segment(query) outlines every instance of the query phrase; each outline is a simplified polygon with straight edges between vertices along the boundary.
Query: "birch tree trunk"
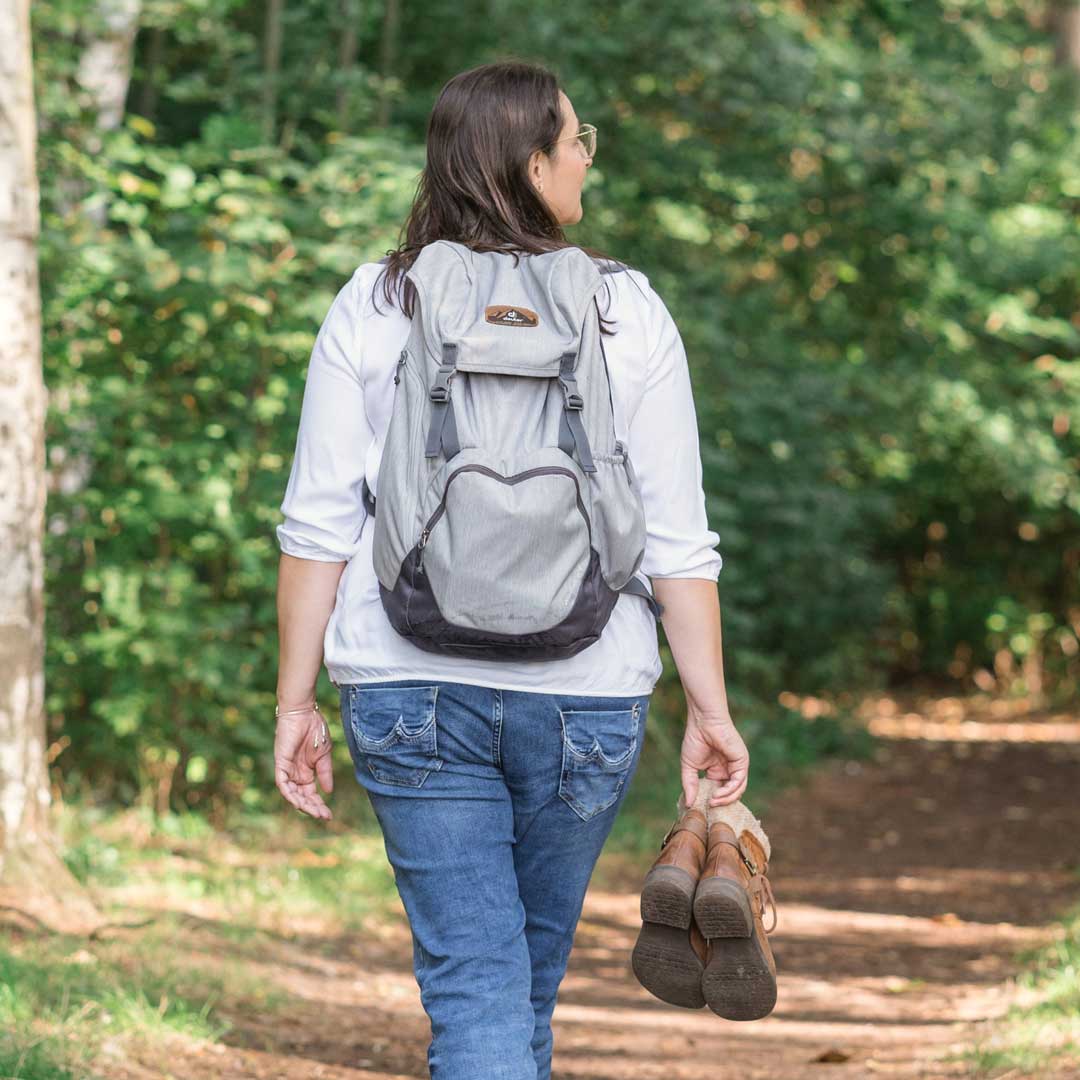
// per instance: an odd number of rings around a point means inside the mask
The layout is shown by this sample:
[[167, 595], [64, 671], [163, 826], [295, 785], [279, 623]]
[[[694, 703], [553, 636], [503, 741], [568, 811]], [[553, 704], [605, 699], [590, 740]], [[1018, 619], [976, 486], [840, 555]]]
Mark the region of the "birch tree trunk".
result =
[[29, 0], [8, 0], [0, 4], [0, 283], [0, 490], [0, 701], [0, 905], [25, 912], [38, 921], [68, 930], [100, 923], [100, 918], [80, 884], [74, 879], [52, 846], [44, 710], [44, 573], [43, 550], [46, 491], [44, 429], [46, 399], [41, 360], [41, 313], [37, 256], [39, 210]]
[[113, 130], [122, 123], [131, 74], [134, 42], [137, 33], [141, 7], [141, 0], [99, 0], [96, 13], [101, 22], [102, 28], [100, 35], [89, 41], [80, 58], [77, 77], [81, 86], [91, 93], [97, 112], [97, 130]]
[[[123, 121], [133, 59], [133, 51], [141, 10], [141, 0], [98, 0], [96, 14], [101, 26], [100, 34], [88, 42], [80, 58], [76, 80], [92, 97], [96, 114], [96, 127], [87, 137], [87, 149], [93, 154], [101, 150], [102, 142], [99, 132], [118, 128]], [[86, 208], [86, 214], [100, 229], [106, 222], [104, 205]], [[86, 194], [79, 190], [78, 198]]]

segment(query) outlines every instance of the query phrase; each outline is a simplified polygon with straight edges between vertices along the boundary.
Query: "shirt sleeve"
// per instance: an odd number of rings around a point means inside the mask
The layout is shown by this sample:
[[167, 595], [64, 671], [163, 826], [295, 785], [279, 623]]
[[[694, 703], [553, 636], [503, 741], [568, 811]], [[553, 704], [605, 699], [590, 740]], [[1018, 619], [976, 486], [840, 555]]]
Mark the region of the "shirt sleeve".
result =
[[718, 579], [723, 560], [715, 547], [721, 537], [708, 527], [704, 495], [697, 419], [686, 352], [678, 329], [661, 297], [647, 284], [649, 307], [646, 339], [649, 346], [644, 393], [629, 426], [629, 450], [644, 504], [646, 520], [646, 549], [639, 571], [650, 577]]
[[279, 508], [286, 518], [275, 530], [281, 552], [297, 557], [317, 561], [348, 561], [357, 550], [361, 529], [367, 515], [362, 496], [366, 457], [374, 435], [365, 410], [361, 378], [360, 299], [359, 268], [335, 297], [317, 335], [309, 361], [294, 456], [284, 498]]

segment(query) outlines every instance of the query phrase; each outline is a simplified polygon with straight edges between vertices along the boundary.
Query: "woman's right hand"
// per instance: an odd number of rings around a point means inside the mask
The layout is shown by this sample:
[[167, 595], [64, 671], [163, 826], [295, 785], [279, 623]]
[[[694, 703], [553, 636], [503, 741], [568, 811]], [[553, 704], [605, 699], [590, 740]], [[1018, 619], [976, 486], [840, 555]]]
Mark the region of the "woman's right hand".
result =
[[315, 786], [317, 778], [326, 794], [333, 791], [332, 748], [328, 727], [319, 711], [310, 708], [303, 712], [295, 712], [277, 717], [274, 747], [275, 781], [278, 790], [291, 805], [304, 813], [317, 819], [327, 820], [334, 816]]
[[699, 770], [705, 769], [707, 778], [715, 781], [716, 785], [708, 801], [708, 805], [727, 805], [737, 801], [748, 786], [749, 753], [727, 710], [705, 714], [691, 707], [688, 712], [686, 729], [681, 751], [681, 779], [686, 806], [692, 806], [698, 793]]

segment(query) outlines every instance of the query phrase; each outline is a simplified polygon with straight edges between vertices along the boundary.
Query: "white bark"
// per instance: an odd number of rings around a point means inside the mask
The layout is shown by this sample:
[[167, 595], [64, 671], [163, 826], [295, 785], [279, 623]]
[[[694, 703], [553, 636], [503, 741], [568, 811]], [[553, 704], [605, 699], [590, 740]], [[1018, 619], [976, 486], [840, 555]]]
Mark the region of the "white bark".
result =
[[37, 258], [39, 210], [35, 161], [36, 127], [32, 87], [28, 0], [0, 4], [0, 282], [0, 478], [0, 780], [0, 859], [14, 837], [41, 829], [50, 797], [44, 758], [43, 674], [43, 529], [45, 501], [44, 422], [45, 395], [41, 361], [41, 320]]
[[130, 82], [134, 44], [141, 10], [140, 0], [99, 0], [98, 15], [106, 28], [101, 35], [88, 43], [80, 58], [77, 77], [80, 84], [92, 95], [97, 112], [97, 129], [110, 131], [122, 123], [126, 98]]
[[44, 427], [46, 401], [41, 352], [41, 308], [38, 275], [39, 193], [35, 156], [37, 135], [33, 91], [29, 0], [0, 1], [0, 904], [32, 912], [32, 917], [45, 922], [93, 922], [93, 910], [51, 845], [44, 708], [44, 521], [46, 497]]
[[[134, 43], [141, 11], [141, 0], [98, 0], [97, 16], [105, 31], [88, 42], [78, 64], [77, 81], [90, 94], [96, 115], [96, 128], [88, 133], [86, 145], [91, 154], [96, 154], [103, 147], [99, 132], [114, 129], [122, 124], [131, 75]], [[67, 205], [60, 208], [66, 215], [85, 194], [84, 185], [80, 182], [66, 184], [61, 198]], [[86, 210], [86, 215], [99, 228], [106, 224], [105, 206], [94, 206]]]

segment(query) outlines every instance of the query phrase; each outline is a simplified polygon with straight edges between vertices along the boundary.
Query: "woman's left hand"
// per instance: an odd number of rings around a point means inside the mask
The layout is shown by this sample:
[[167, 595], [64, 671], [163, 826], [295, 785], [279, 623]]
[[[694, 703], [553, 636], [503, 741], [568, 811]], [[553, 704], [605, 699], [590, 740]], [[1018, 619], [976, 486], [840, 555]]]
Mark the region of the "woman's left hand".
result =
[[749, 752], [726, 709], [706, 715], [689, 706], [687, 723], [681, 751], [681, 775], [685, 805], [692, 806], [696, 798], [699, 784], [698, 769], [705, 769], [707, 777], [714, 785], [708, 800], [708, 806], [726, 805], [736, 802], [747, 788], [749, 768]]
[[313, 708], [306, 712], [278, 717], [274, 748], [275, 780], [277, 788], [289, 803], [310, 816], [321, 819], [332, 819], [332, 813], [317, 790], [315, 778], [327, 794], [333, 791], [331, 752], [332, 748], [328, 727], [320, 713]]

